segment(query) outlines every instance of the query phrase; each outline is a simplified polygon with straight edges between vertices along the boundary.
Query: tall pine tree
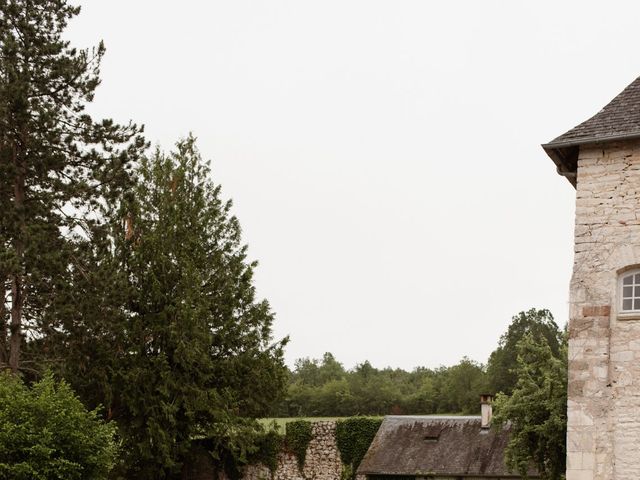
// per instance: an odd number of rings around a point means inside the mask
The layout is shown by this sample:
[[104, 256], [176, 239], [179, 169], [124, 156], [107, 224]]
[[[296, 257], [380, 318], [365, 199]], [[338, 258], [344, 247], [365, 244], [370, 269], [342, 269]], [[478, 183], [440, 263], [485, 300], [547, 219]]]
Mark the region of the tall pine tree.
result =
[[[71, 6], [64, 0], [0, 0], [0, 209], [0, 291], [3, 296], [0, 306], [0, 364], [15, 372], [32, 368], [33, 359], [21, 359], [24, 339], [41, 339], [61, 329], [59, 322], [64, 319], [54, 313], [54, 305], [60, 295], [72, 296], [68, 278], [79, 273], [76, 249], [91, 237], [102, 221], [101, 208], [127, 187], [129, 162], [146, 146], [139, 127], [132, 124], [121, 126], [110, 120], [94, 121], [85, 111], [86, 104], [92, 101], [99, 79], [99, 65], [105, 51], [102, 43], [90, 50], [75, 50], [61, 37], [69, 20], [79, 13], [79, 7]], [[80, 303], [85, 300], [79, 295], [73, 300]]]

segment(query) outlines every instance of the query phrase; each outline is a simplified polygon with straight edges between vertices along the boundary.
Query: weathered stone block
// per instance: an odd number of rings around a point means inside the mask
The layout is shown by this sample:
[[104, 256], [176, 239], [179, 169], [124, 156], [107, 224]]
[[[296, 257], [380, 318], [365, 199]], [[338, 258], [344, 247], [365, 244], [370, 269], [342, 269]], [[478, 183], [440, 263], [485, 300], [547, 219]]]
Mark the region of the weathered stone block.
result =
[[600, 305], [598, 306], [587, 306], [583, 307], [583, 317], [609, 317], [611, 309], [610, 305]]

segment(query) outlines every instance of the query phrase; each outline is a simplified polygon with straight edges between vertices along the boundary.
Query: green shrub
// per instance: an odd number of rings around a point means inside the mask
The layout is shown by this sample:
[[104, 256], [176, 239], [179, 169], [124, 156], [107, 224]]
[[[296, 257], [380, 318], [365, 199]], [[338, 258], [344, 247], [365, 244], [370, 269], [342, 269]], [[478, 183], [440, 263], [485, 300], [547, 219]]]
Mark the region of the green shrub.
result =
[[96, 411], [87, 411], [66, 382], [56, 382], [50, 373], [30, 389], [17, 377], [4, 373], [0, 377], [0, 479], [32, 480], [105, 480], [115, 463], [117, 448], [114, 440], [115, 428], [113, 424], [103, 422]]
[[337, 422], [336, 431], [336, 441], [344, 466], [343, 476], [345, 480], [355, 477], [355, 473], [368, 449], [382, 422], [381, 418], [359, 417], [351, 417]]
[[312, 437], [312, 425], [309, 421], [303, 420], [297, 420], [286, 424], [286, 428], [285, 439], [287, 448], [296, 456], [299, 468], [302, 469], [305, 462], [307, 448]]

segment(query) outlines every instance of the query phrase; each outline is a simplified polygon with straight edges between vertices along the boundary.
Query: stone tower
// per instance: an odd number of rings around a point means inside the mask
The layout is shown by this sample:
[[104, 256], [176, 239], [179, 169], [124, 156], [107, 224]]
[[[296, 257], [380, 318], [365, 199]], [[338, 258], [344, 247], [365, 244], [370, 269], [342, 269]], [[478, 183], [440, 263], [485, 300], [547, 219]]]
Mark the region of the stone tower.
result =
[[623, 480], [640, 479], [640, 77], [593, 117], [542, 147], [556, 164], [559, 173], [567, 178], [576, 189], [575, 250], [573, 273], [570, 288], [567, 480]]

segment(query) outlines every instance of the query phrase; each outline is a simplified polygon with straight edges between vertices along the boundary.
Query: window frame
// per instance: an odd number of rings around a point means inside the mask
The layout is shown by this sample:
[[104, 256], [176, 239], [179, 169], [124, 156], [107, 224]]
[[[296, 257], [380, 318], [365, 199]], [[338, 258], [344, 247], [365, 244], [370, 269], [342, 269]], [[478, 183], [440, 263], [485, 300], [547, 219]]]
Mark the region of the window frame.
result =
[[[625, 297], [632, 300], [632, 307], [635, 307], [640, 301], [640, 294], [636, 296], [636, 290], [640, 288], [640, 278], [636, 278], [637, 275], [640, 276], [640, 268], [636, 267], [621, 272], [618, 274], [617, 287], [618, 285], [617, 291], [618, 293], [616, 303], [617, 316], [622, 319], [640, 319], [640, 308], [634, 308], [630, 310], [624, 310], [624, 302], [625, 298], [624, 293], [624, 287], [632, 287], [632, 297]], [[625, 285], [624, 283], [624, 279], [631, 276], [633, 277], [632, 283]]]

